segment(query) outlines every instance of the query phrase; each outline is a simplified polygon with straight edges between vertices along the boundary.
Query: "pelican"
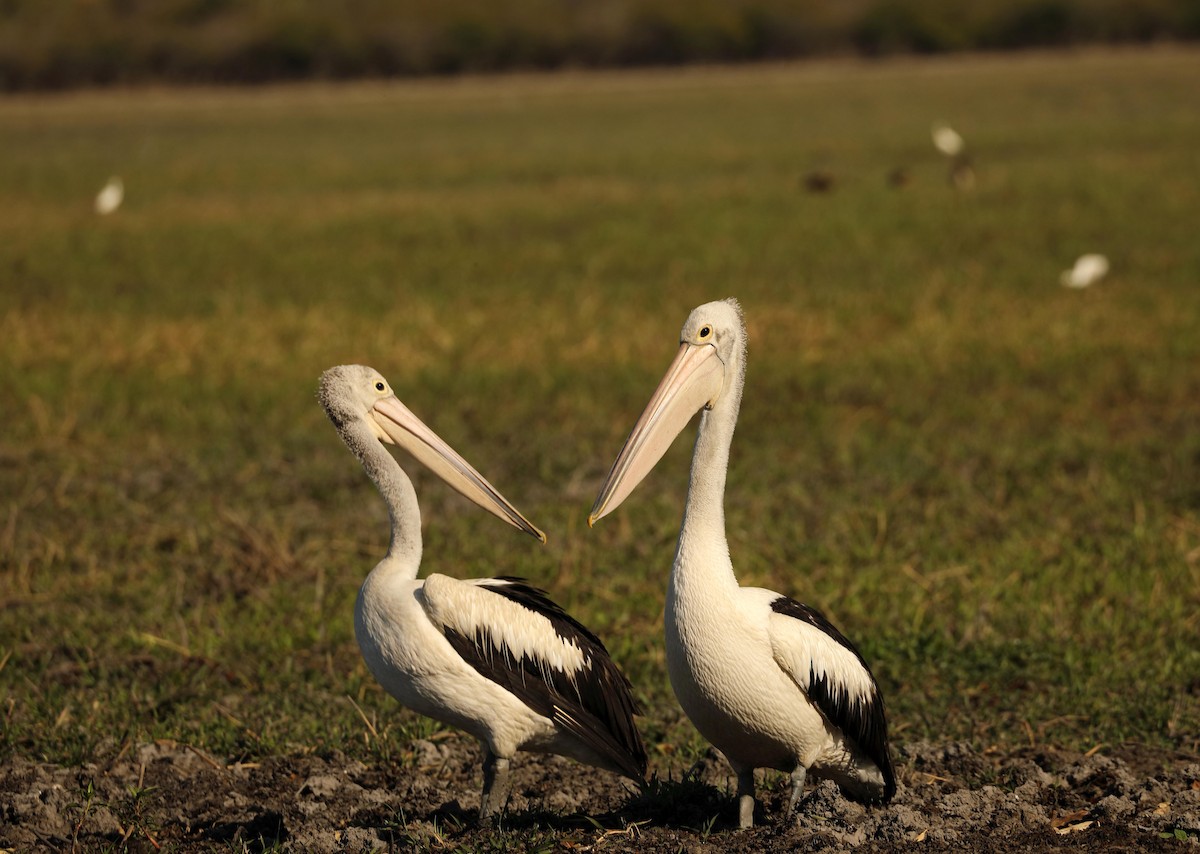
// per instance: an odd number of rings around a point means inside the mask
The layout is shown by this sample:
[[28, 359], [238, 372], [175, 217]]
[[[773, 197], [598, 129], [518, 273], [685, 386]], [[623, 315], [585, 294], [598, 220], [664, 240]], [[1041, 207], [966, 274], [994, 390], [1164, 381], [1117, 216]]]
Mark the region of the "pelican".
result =
[[682, 523], [666, 595], [665, 642], [669, 678], [680, 704], [699, 732], [725, 755], [736, 774], [740, 827], [753, 826], [755, 768], [772, 768], [791, 774], [790, 814], [799, 802], [807, 775], [834, 780], [846, 796], [865, 803], [888, 802], [896, 792], [882, 697], [870, 669], [853, 645], [817, 610], [771, 590], [738, 586], [725, 534], [723, 499], [729, 454], [744, 383], [746, 333], [739, 304], [733, 299], [705, 304], [693, 310], [683, 325], [678, 353], [619, 453], [589, 515], [589, 525], [616, 509], [653, 467], [696, 412], [702, 410]]
[[113, 213], [119, 208], [123, 200], [124, 188], [122, 179], [114, 176], [110, 178], [103, 188], [99, 191], [94, 201], [94, 208], [96, 213], [103, 216]]
[[1084, 289], [1099, 281], [1108, 273], [1109, 267], [1108, 259], [1104, 255], [1096, 253], [1087, 253], [1078, 258], [1071, 269], [1063, 271], [1060, 275], [1060, 282], [1063, 286], [1075, 289]]
[[513, 576], [459, 580], [438, 573], [417, 580], [422, 550], [420, 511], [411, 481], [382, 443], [399, 445], [467, 498], [522, 531], [545, 542], [545, 535], [402, 403], [379, 372], [364, 366], [338, 366], [323, 373], [317, 395], [332, 424], [383, 496], [391, 519], [391, 541], [386, 555], [368, 575], [358, 594], [355, 613], [355, 633], [366, 664], [380, 684], [405, 707], [468, 732], [482, 743], [484, 755], [480, 818], [486, 822], [506, 806], [510, 758], [519, 750], [560, 754], [643, 782], [648, 759], [632, 718], [640, 713], [628, 683], [599, 639], [538, 589]]

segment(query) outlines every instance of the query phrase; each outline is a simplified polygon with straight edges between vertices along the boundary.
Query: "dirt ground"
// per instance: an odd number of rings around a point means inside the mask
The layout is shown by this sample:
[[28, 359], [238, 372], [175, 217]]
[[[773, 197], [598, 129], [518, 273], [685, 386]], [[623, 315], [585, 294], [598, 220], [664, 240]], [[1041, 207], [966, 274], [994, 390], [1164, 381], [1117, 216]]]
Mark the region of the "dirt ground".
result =
[[155, 743], [132, 748], [107, 763], [65, 768], [10, 758], [0, 763], [0, 850], [256, 851], [493, 850], [688, 852], [813, 851], [1200, 851], [1200, 758], [1129, 745], [1082, 755], [1031, 747], [1006, 755], [981, 754], [961, 744], [912, 743], [895, 751], [901, 784], [894, 802], [883, 808], [865, 808], [844, 800], [830, 783], [811, 786], [795, 820], [780, 815], [788, 790], [782, 774], [760, 779], [759, 826], [747, 832], [737, 830], [729, 769], [715, 752], [692, 768], [657, 777], [640, 793], [611, 775], [556, 758], [521, 754], [514, 762], [514, 791], [508, 814], [497, 830], [476, 827], [480, 780], [478, 746], [468, 738], [452, 736], [414, 743], [400, 759], [374, 767], [339, 756], [291, 755], [256, 763], [228, 765], [183, 744]]

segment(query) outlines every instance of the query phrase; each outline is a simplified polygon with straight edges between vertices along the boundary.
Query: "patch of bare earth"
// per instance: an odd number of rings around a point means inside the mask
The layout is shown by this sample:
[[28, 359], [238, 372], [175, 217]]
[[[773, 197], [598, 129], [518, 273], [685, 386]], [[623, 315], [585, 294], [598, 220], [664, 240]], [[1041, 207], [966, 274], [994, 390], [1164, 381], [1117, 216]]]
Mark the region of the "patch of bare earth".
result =
[[829, 782], [810, 787], [795, 818], [782, 816], [788, 786], [782, 775], [769, 775], [760, 785], [759, 827], [745, 833], [733, 827], [735, 813], [728, 767], [714, 754], [691, 769], [662, 773], [640, 794], [614, 776], [553, 757], [520, 755], [514, 763], [514, 787], [508, 815], [497, 829], [478, 828], [474, 821], [480, 792], [479, 750], [472, 740], [454, 736], [412, 744], [403, 761], [372, 767], [337, 754], [281, 756], [250, 764], [226, 764], [187, 746], [167, 742], [142, 745], [108, 761], [67, 768], [10, 758], [0, 763], [0, 848], [28, 851], [92, 850], [113, 847], [136, 851], [281, 850], [306, 852], [486, 848], [500, 840], [516, 851], [529, 840], [560, 849], [651, 852], [758, 851], [1179, 851], [1200, 845], [1200, 758], [1131, 745], [1087, 755], [1031, 747], [1005, 755], [981, 754], [962, 744], [911, 743], [898, 750], [899, 793], [887, 807], [866, 808], [845, 800]]

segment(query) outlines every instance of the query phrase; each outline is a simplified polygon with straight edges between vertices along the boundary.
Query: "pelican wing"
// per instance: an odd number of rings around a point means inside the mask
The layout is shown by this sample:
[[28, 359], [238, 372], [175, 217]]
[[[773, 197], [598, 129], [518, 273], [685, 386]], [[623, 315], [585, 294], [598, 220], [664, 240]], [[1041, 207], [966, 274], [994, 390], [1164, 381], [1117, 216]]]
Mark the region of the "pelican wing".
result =
[[885, 783], [884, 800], [890, 800], [895, 790], [895, 777], [888, 747], [887, 725], [882, 698], [870, 669], [855, 647], [817, 610], [785, 596], [779, 596], [771, 604], [769, 627], [773, 653], [776, 662], [834, 726], [881, 770]]
[[435, 573], [424, 581], [425, 610], [459, 655], [479, 673], [513, 693], [528, 706], [561, 726], [633, 779], [643, 780], [647, 765], [645, 749], [632, 717], [641, 712], [632, 694], [632, 686], [612, 660], [602, 642], [540, 590], [517, 578], [507, 577], [462, 581]]

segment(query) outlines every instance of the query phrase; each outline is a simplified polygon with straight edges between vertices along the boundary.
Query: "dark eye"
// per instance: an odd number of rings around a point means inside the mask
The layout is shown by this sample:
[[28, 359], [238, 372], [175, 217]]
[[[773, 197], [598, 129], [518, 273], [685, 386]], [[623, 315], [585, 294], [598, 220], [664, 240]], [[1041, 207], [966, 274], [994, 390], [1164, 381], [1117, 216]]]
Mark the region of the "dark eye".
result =
[[711, 327], [707, 326], [702, 327], [699, 333], [699, 337], [702, 339], [709, 337], [711, 333]]
[[379, 392], [385, 391], [386, 385], [381, 381], [376, 381], [375, 385], [375, 389]]

